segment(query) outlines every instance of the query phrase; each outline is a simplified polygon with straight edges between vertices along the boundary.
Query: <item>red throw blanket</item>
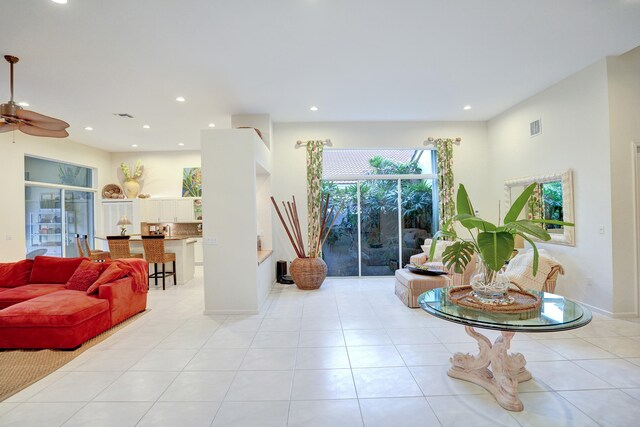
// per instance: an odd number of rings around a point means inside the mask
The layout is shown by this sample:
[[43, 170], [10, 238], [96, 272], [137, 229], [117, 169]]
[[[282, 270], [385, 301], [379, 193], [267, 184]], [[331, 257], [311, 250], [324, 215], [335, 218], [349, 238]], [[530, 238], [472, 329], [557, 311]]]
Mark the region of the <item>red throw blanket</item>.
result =
[[123, 258], [112, 261], [122, 268], [130, 272], [126, 275], [133, 279], [133, 291], [137, 293], [144, 293], [148, 292], [148, 265], [146, 261], [134, 258]]

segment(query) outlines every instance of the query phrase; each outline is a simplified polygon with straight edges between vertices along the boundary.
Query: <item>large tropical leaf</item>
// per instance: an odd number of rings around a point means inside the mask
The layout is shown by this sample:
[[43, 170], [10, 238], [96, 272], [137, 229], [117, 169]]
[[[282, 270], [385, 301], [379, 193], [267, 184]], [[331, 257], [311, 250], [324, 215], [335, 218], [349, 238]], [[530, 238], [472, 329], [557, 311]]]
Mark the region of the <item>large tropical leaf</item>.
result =
[[457, 196], [457, 210], [458, 214], [468, 214], [474, 217], [475, 213], [467, 192], [463, 184], [460, 184], [458, 189]]
[[447, 268], [452, 269], [456, 273], [462, 274], [474, 255], [475, 249], [473, 243], [465, 241], [456, 241], [445, 249], [443, 252], [443, 262]]
[[531, 222], [535, 223], [544, 224], [548, 224], [564, 226], [573, 226], [576, 224], [567, 222], [555, 220], [541, 219], [532, 219]]
[[496, 226], [480, 218], [473, 215], [467, 214], [459, 214], [455, 216], [454, 215], [453, 220], [459, 221], [461, 225], [470, 230], [474, 228], [477, 228], [482, 231], [496, 231]]
[[511, 206], [509, 210], [506, 214], [504, 218], [504, 223], [507, 224], [516, 221], [526, 204], [538, 184], [537, 183], [533, 183], [528, 186], [514, 202]]
[[505, 225], [505, 227], [515, 232], [518, 232], [530, 235], [544, 241], [547, 241], [551, 239], [550, 235], [546, 230], [532, 222], [531, 220], [519, 220]]
[[477, 237], [477, 243], [482, 257], [486, 265], [493, 271], [499, 271], [504, 265], [507, 260], [511, 257], [514, 247], [514, 237], [510, 232], [503, 231], [480, 232]]
[[537, 274], [539, 257], [538, 249], [537, 248], [533, 241], [526, 235], [521, 233], [518, 233], [519, 235], [529, 242], [533, 249], [533, 258], [532, 273], [534, 277]]
[[435, 253], [437, 241], [440, 238], [449, 238], [453, 240], [457, 239], [457, 235], [454, 231], [440, 230], [434, 234], [431, 240], [431, 244], [429, 254], [429, 259], [433, 259]]

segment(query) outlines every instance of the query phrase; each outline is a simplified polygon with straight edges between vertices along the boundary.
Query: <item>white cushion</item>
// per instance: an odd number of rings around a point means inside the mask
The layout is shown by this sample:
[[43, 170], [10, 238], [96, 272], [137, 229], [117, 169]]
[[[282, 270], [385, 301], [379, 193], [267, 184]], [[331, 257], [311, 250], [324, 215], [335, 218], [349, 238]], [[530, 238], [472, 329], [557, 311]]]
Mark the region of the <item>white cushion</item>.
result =
[[516, 256], [510, 260], [505, 272], [506, 275], [510, 281], [516, 283], [522, 287], [528, 289], [538, 290], [539, 291], [543, 289], [546, 280], [553, 267], [560, 264], [556, 260], [549, 255], [546, 251], [540, 249], [539, 254], [538, 270], [535, 276], [533, 274], [533, 249]]
[[[442, 258], [444, 250], [454, 242], [437, 240], [436, 246], [433, 258], [429, 258], [429, 262], [442, 262]], [[425, 244], [421, 246], [422, 249], [429, 257], [431, 245], [432, 240], [430, 239], [425, 240]]]

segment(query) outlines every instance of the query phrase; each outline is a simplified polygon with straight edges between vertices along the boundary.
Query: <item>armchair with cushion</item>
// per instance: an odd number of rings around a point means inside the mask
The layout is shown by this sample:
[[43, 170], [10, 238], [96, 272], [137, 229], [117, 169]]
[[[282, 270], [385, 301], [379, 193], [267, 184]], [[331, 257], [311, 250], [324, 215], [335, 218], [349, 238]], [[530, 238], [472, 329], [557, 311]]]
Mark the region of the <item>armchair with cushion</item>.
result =
[[451, 274], [452, 285], [455, 286], [469, 285], [471, 277], [476, 267], [476, 256], [475, 254], [470, 263], [466, 267], [463, 273], [456, 273], [452, 270], [448, 269], [443, 263], [442, 258], [442, 253], [447, 246], [454, 242], [442, 241], [438, 241], [436, 248], [435, 255], [433, 260], [429, 260], [428, 253], [430, 249], [431, 239], [427, 239], [422, 247], [423, 251], [424, 252], [410, 257], [410, 263], [417, 265], [425, 265], [432, 268], [446, 271]]
[[539, 258], [537, 275], [533, 276], [533, 251], [531, 249], [516, 256], [510, 260], [505, 270], [505, 273], [511, 283], [515, 283], [523, 288], [553, 293], [555, 290], [557, 278], [559, 274], [564, 274], [564, 270], [563, 266], [543, 249], [539, 249]]

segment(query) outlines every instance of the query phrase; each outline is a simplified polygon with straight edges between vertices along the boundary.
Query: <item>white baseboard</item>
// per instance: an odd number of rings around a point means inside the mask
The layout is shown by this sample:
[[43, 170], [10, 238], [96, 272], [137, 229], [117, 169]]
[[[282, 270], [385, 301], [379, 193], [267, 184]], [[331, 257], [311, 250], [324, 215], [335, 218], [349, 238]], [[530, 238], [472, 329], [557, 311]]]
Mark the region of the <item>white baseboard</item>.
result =
[[206, 315], [254, 315], [259, 314], [259, 310], [237, 310], [219, 309], [215, 309], [213, 310], [204, 310], [203, 314]]
[[583, 302], [578, 302], [582, 305], [586, 306], [588, 308], [593, 312], [609, 317], [618, 319], [619, 318], [634, 318], [639, 317], [638, 312], [616, 312], [616, 313], [599, 308]]

